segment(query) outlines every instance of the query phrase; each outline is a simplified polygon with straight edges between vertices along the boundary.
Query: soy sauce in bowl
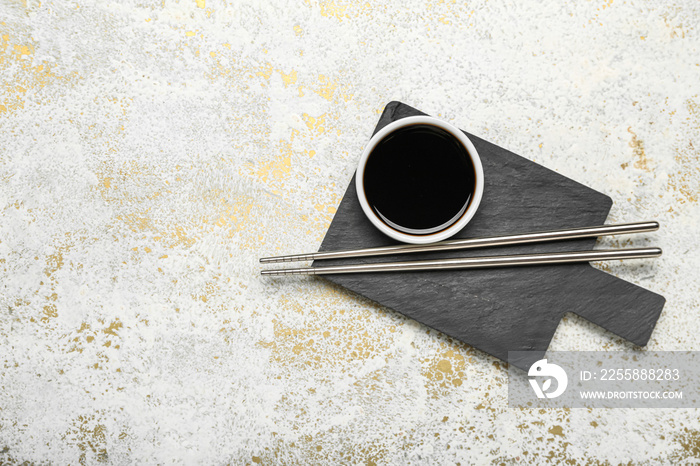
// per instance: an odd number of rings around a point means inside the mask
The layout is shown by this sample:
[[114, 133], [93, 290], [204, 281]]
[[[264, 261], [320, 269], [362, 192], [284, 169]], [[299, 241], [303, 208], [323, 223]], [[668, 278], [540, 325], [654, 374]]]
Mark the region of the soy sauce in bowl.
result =
[[399, 129], [389, 134], [377, 144], [369, 156], [365, 165], [363, 182], [366, 199], [374, 213], [386, 224], [397, 231], [411, 235], [429, 235], [447, 229], [461, 218], [467, 210], [475, 190], [475, 169], [468, 151], [456, 138], [440, 127], [429, 124], [413, 124]]

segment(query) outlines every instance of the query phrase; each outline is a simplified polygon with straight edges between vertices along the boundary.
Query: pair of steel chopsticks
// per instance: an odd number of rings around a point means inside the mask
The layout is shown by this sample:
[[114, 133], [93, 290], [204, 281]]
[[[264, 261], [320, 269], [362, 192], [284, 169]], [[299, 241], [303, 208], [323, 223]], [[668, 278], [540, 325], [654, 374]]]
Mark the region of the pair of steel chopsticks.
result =
[[[583, 262], [658, 257], [663, 253], [659, 247], [646, 248], [599, 250], [481, 257], [426, 260], [399, 262], [268, 270], [261, 270], [262, 275], [312, 275], [350, 273], [458, 269]], [[401, 245], [373, 248], [280, 256], [260, 258], [260, 263], [286, 262], [327, 259], [351, 258], [383, 255], [467, 249], [582, 238], [655, 231], [659, 229], [659, 223], [655, 221], [577, 228], [492, 237], [449, 240], [426, 245]]]

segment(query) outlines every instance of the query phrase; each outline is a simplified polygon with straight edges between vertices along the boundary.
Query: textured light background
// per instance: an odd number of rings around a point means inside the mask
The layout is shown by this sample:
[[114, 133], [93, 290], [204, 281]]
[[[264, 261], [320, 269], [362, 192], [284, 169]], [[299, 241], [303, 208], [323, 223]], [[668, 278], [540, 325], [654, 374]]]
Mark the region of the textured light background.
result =
[[[318, 279], [265, 280], [259, 276], [258, 256], [317, 250], [384, 104], [399, 99], [612, 196], [611, 222], [659, 219], [663, 231], [638, 238], [605, 239], [602, 246], [659, 245], [666, 251], [661, 260], [605, 265], [609, 272], [664, 295], [668, 301], [648, 348], [656, 350], [700, 350], [698, 251], [697, 247], [700, 127], [700, 4], [695, 0], [636, 2], [614, 0], [524, 2], [239, 1], [0, 1], [0, 462], [108, 463], [305, 464], [324, 462], [362, 464], [547, 463], [682, 463], [700, 457], [700, 423], [697, 410], [511, 410], [506, 405], [506, 372], [501, 362]], [[562, 322], [550, 349], [623, 350], [629, 344], [573, 315]]]

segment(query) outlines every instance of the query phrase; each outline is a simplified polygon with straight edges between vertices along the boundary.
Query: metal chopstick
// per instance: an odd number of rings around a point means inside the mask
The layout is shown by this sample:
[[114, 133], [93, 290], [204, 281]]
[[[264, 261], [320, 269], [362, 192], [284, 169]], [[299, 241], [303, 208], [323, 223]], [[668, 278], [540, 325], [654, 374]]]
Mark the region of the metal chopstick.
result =
[[270, 270], [261, 271], [262, 275], [318, 275], [348, 273], [409, 271], [463, 269], [512, 266], [554, 264], [624, 259], [650, 258], [659, 256], [663, 253], [660, 248], [649, 248], [598, 250], [501, 256], [462, 258], [366, 264]]
[[655, 221], [606, 225], [550, 231], [545, 231], [503, 236], [450, 240], [424, 245], [401, 245], [340, 251], [322, 252], [260, 258], [260, 263], [286, 262], [327, 259], [348, 258], [397, 254], [426, 252], [475, 248], [561, 240], [621, 234], [628, 234], [655, 231], [659, 229], [659, 223]]

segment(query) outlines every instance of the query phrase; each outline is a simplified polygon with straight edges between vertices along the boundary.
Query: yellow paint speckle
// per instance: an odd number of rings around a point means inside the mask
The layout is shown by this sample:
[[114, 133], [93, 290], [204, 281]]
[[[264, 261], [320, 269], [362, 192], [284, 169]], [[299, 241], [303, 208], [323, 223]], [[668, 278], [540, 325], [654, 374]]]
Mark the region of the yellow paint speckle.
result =
[[325, 125], [326, 121], [326, 115], [325, 113], [317, 117], [314, 117], [306, 113], [302, 113], [302, 118], [310, 131], [314, 131], [320, 135], [325, 133], [326, 129]]
[[196, 0], [197, 7], [204, 9], [206, 5], [206, 1], [204, 0]]
[[34, 44], [14, 44], [10, 43], [10, 34], [2, 34], [0, 44], [0, 69], [8, 73], [3, 77], [4, 95], [0, 97], [0, 113], [10, 113], [19, 108], [24, 108], [24, 97], [28, 90], [42, 88], [54, 80], [63, 81], [66, 77], [60, 77], [51, 72], [49, 67], [45, 62], [34, 66], [28, 57], [34, 54]]
[[319, 75], [319, 80], [321, 83], [321, 87], [317, 90], [315, 92], [322, 97], [327, 100], [331, 101], [333, 97], [335, 91], [338, 86], [338, 82], [332, 82], [330, 79], [323, 75]]
[[44, 317], [40, 318], [42, 322], [46, 323], [52, 318], [54, 318], [58, 316], [57, 307], [53, 304], [48, 304], [43, 307], [44, 311]]
[[251, 211], [254, 206], [252, 199], [246, 196], [242, 196], [230, 202], [223, 198], [219, 200], [221, 207], [218, 218], [214, 223], [217, 227], [228, 228], [230, 238], [237, 232], [243, 230], [250, 215]]
[[248, 166], [251, 168], [261, 181], [265, 182], [269, 180], [273, 180], [280, 181], [290, 173], [291, 169], [291, 155], [292, 153], [291, 144], [283, 144], [280, 150], [281, 150], [282, 154], [271, 161], [263, 164], [257, 168], [251, 164]]
[[551, 434], [564, 437], [563, 431], [563, 428], [559, 425], [555, 425], [557, 426], [554, 426], [548, 430]]
[[187, 37], [191, 37], [195, 36], [195, 32], [193, 31], [186, 31], [186, 35]]
[[650, 172], [651, 170], [650, 162], [646, 155], [645, 150], [644, 144], [642, 140], [638, 138], [637, 134], [628, 127], [627, 131], [632, 135], [632, 140], [629, 142], [629, 146], [633, 149], [634, 159], [635, 157], [634, 167], [645, 171]]
[[283, 73], [285, 72], [280, 71], [284, 84], [285, 88], [292, 84], [296, 83], [297, 79], [297, 73], [294, 69], [288, 74]]
[[113, 322], [107, 328], [103, 329], [103, 333], [108, 334], [115, 336], [118, 336], [117, 331], [123, 327], [123, 325], [118, 319]]
[[450, 373], [452, 372], [452, 368], [451, 363], [447, 360], [442, 360], [438, 362], [437, 367], [438, 370], [445, 373]]
[[334, 17], [341, 21], [345, 18], [349, 17], [346, 12], [348, 5], [341, 5], [333, 1], [326, 1], [320, 3], [321, 11], [321, 15], [325, 17]]
[[256, 72], [256, 75], [264, 78], [268, 81], [270, 79], [274, 70], [273, 66], [269, 63], [267, 63], [267, 64], [261, 67], [260, 67], [259, 71]]
[[293, 29], [294, 29], [295, 35], [300, 36], [303, 34], [303, 30], [299, 25], [295, 25]]

